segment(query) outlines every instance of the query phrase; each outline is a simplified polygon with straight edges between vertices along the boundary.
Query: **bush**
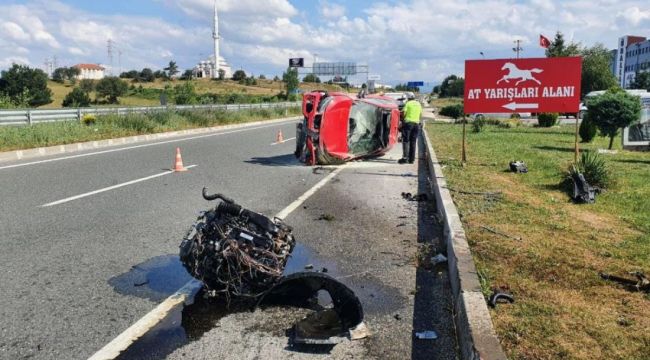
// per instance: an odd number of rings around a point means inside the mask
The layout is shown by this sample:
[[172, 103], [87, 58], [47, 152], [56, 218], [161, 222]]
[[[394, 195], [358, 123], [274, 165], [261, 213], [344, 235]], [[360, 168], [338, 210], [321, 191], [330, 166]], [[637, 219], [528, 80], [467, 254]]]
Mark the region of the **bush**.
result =
[[475, 133], [480, 133], [485, 125], [487, 124], [485, 117], [481, 116], [477, 116], [472, 123], [472, 131]]
[[82, 118], [81, 120], [82, 124], [90, 126], [90, 125], [94, 125], [95, 121], [96, 123], [96, 119], [95, 115], [87, 114], [85, 114]]
[[581, 140], [581, 142], [585, 143], [589, 143], [594, 139], [597, 134], [597, 127], [595, 123], [591, 121], [587, 113], [583, 118], [579, 128], [579, 133]]
[[91, 100], [87, 93], [79, 87], [75, 87], [71, 92], [66, 95], [62, 103], [62, 107], [89, 107]]
[[456, 104], [454, 105], [450, 105], [442, 107], [439, 112], [440, 115], [450, 117], [454, 119], [458, 119], [458, 118], [462, 117], [464, 109], [463, 105], [461, 104]]
[[556, 125], [559, 114], [557, 113], [539, 113], [538, 116], [538, 125], [541, 127], [551, 127]]
[[0, 93], [3, 93], [10, 98], [14, 105], [21, 106], [24, 101], [28, 106], [36, 107], [51, 103], [52, 92], [47, 85], [48, 76], [41, 69], [35, 69], [22, 65], [13, 64], [11, 68], [1, 72], [0, 89]]
[[97, 97], [101, 97], [106, 98], [108, 103], [113, 104], [119, 103], [118, 98], [126, 94], [128, 90], [128, 84], [124, 81], [116, 77], [105, 77], [97, 83], [96, 88]]
[[581, 172], [584, 176], [586, 181], [591, 185], [604, 189], [611, 185], [612, 181], [610, 172], [603, 157], [596, 152], [582, 152], [581, 157], [577, 164], [572, 164], [568, 171], [569, 178], [568, 181], [571, 182], [571, 175], [577, 172]]

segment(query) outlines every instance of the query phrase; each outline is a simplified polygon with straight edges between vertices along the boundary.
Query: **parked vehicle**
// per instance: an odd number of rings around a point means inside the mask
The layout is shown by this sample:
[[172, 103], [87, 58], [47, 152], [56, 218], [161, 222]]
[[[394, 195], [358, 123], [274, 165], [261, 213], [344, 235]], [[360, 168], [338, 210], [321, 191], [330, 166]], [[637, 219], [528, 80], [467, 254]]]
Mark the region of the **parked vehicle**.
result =
[[344, 93], [329, 93], [325, 91], [315, 91], [304, 94], [303, 99], [303, 111], [304, 119], [297, 124], [296, 147], [295, 156], [302, 162], [308, 165], [322, 164], [336, 164], [355, 159], [380, 156], [389, 151], [397, 141], [398, 129], [400, 114], [398, 107], [394, 100], [385, 96], [370, 96], [363, 98], [354, 98]]

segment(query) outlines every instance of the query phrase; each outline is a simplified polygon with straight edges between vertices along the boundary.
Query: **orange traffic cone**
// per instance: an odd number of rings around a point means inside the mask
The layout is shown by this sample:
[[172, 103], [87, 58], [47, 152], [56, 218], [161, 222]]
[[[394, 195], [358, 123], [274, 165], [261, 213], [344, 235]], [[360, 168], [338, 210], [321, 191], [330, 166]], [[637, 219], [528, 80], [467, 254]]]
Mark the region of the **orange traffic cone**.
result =
[[175, 172], [182, 172], [187, 171], [183, 164], [180, 149], [177, 146], [176, 151], [175, 163], [172, 169]]
[[277, 143], [281, 143], [284, 142], [283, 135], [281, 130], [279, 130], [277, 134], [276, 141]]

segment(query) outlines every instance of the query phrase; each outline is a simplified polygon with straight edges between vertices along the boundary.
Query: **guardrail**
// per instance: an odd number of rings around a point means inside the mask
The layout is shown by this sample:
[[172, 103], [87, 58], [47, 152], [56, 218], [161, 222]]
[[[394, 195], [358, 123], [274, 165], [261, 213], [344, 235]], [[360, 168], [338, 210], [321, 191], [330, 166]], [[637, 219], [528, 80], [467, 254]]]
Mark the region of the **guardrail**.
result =
[[51, 122], [76, 120], [80, 122], [84, 115], [122, 115], [138, 113], [145, 113], [167, 111], [219, 110], [234, 111], [253, 109], [263, 109], [282, 108], [284, 109], [301, 106], [301, 102], [279, 102], [277, 103], [237, 104], [188, 105], [175, 105], [143, 107], [103, 107], [81, 108], [51, 109], [34, 109], [0, 110], [0, 126], [5, 125], [28, 125]]

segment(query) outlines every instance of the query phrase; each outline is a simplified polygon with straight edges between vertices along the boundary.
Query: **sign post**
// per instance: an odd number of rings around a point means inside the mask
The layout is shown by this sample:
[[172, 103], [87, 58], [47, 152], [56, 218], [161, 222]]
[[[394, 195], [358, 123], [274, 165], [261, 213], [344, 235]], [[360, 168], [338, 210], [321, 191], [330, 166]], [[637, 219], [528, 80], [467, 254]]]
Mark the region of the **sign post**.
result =
[[[551, 58], [502, 59], [488, 60], [466, 60], [465, 68], [464, 113], [511, 113], [530, 112], [535, 113], [546, 112], [569, 113], [579, 113], [582, 59], [578, 57], [555, 57]], [[578, 120], [576, 115], [576, 141], [575, 148], [577, 160], [579, 150], [577, 142], [578, 126]]]

